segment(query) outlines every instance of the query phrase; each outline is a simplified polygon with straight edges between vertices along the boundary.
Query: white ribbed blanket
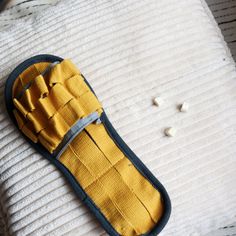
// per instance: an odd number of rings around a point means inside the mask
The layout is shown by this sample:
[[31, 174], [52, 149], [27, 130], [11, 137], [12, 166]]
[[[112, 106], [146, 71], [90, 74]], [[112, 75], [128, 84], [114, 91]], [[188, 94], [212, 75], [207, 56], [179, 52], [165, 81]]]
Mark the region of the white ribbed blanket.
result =
[[[132, 1], [84, 0], [80, 1], [68, 0], [39, 14], [26, 22], [22, 20], [0, 33], [0, 178], [1, 206], [3, 210], [6, 234], [13, 235], [102, 235], [103, 231], [70, 189], [60, 172], [39, 155], [26, 143], [7, 117], [4, 106], [3, 89], [7, 75], [19, 62], [33, 55], [41, 53], [49, 53], [72, 58], [92, 85], [103, 104], [113, 124], [124, 139], [169, 191], [173, 206], [170, 222], [162, 233], [163, 236], [171, 235], [178, 236], [202, 235], [225, 224], [235, 220], [236, 198], [236, 76], [235, 66], [216, 25], [204, 2], [199, 0], [150, 0]], [[177, 136], [173, 138], [163, 137], [163, 129], [168, 126], [175, 126], [178, 130]], [[164, 105], [159, 109], [151, 105], [152, 96], [161, 95], [165, 100]], [[183, 101], [189, 102], [191, 108], [187, 114], [179, 113], [176, 106]]]

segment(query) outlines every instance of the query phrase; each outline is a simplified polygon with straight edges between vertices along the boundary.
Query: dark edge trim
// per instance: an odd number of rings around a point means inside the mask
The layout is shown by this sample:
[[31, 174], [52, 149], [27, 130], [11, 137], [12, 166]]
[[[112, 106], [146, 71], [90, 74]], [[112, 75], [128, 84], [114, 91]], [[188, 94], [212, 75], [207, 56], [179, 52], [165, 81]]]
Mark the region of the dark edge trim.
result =
[[[143, 235], [144, 236], [154, 236], [160, 233], [164, 227], [167, 223], [169, 219], [171, 211], [171, 204], [170, 199], [164, 187], [126, 144], [118, 134], [106, 116], [104, 111], [101, 116], [101, 120], [110, 136], [116, 144], [124, 153], [135, 166], [153, 185], [161, 194], [164, 204], [164, 213], [162, 217], [156, 225], [150, 232]], [[87, 206], [92, 212], [99, 221], [108, 234], [112, 236], [120, 236], [117, 232], [112, 226], [101, 212], [96, 205], [92, 200], [85, 192], [77, 181], [67, 168], [50, 154], [43, 146], [38, 143], [33, 143], [30, 139], [23, 135], [26, 140], [42, 155], [45, 157], [59, 169], [64, 175], [71, 185], [76, 194]], [[5, 89], [5, 98], [6, 108], [11, 119], [18, 129], [17, 123], [13, 114], [14, 105], [12, 99], [12, 89], [15, 79], [27, 68], [31, 65], [36, 63], [43, 62], [47, 62], [62, 61], [63, 59], [59, 57], [51, 55], [46, 54], [42, 54], [30, 58], [26, 60], [16, 67], [9, 76], [6, 82]], [[85, 81], [96, 96], [95, 93], [85, 78], [84, 77]]]

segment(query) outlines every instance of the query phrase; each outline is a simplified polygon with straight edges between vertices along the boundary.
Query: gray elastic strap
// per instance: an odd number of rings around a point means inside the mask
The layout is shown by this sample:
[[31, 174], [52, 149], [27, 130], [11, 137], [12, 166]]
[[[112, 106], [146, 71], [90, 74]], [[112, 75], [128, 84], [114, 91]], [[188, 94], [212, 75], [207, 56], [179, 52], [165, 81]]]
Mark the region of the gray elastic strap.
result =
[[55, 150], [54, 149], [53, 156], [57, 159], [59, 159], [61, 155], [65, 150], [68, 146], [79, 133], [87, 126], [92, 123], [96, 121], [96, 123], [100, 123], [100, 120], [98, 112], [94, 112], [92, 113], [86, 117], [77, 121], [66, 134], [63, 139], [62, 141]]

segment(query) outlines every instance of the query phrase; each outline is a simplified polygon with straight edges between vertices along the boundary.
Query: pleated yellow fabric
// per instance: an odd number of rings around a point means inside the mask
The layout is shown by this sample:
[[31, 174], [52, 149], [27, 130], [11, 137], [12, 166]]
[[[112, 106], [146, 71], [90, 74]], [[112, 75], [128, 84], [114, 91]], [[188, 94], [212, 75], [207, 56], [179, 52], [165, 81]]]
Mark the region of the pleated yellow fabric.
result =
[[[121, 235], [128, 236], [142, 235], [150, 231], [162, 216], [164, 209], [162, 198], [159, 192], [137, 169], [119, 148], [110, 136], [102, 123], [98, 124], [92, 123], [76, 136], [60, 157], [59, 161], [69, 170], [117, 232]], [[21, 131], [34, 142], [40, 142], [51, 154], [56, 149], [72, 126], [78, 121], [96, 111], [100, 116], [103, 111], [101, 104], [85, 82], [79, 71], [73, 63], [69, 60], [64, 60], [59, 64], [55, 65], [50, 72], [42, 76], [42, 72], [48, 67], [49, 63], [38, 63], [30, 67], [21, 74], [17, 79], [13, 87], [13, 100], [15, 107], [14, 114]]]

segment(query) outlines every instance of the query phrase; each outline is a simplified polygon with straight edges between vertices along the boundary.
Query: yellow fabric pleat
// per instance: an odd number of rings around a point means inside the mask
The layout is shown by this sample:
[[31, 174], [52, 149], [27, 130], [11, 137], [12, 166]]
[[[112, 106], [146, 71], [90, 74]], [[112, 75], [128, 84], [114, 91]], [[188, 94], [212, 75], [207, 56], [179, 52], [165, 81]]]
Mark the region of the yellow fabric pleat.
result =
[[59, 64], [58, 64], [54, 67], [51, 69], [50, 74], [49, 80], [49, 84], [51, 87], [55, 84], [57, 83], [64, 84], [66, 80], [67, 80], [76, 75], [80, 75], [80, 72], [73, 63], [69, 60], [64, 60]]
[[37, 105], [38, 101], [38, 99], [42, 98], [48, 95], [48, 89], [43, 77], [41, 76], [43, 75], [40, 75], [36, 77], [33, 82], [29, 89], [25, 90], [23, 96], [18, 100], [22, 103], [26, 104], [28, 110], [33, 111]]
[[19, 99], [14, 98], [13, 101], [13, 102], [15, 106], [21, 113], [25, 118], [29, 112], [18, 100]]
[[46, 127], [48, 122], [47, 121], [47, 120], [40, 111], [36, 109], [32, 112], [27, 114], [27, 118], [33, 125], [36, 133], [40, 132], [40, 131]]
[[20, 100], [24, 100], [27, 105], [28, 109], [31, 111], [33, 111], [35, 108], [35, 104], [37, 100], [37, 97], [33, 94], [35, 93], [33, 93], [28, 90], [26, 90], [23, 96]]
[[38, 140], [37, 136], [33, 133], [31, 129], [26, 126], [23, 126], [22, 129], [21, 129], [24, 134], [34, 142], [36, 143]]
[[43, 139], [49, 144], [46, 145], [49, 145], [52, 150], [56, 148], [58, 144], [59, 142], [60, 144], [61, 137], [54, 132], [53, 133], [53, 129], [54, 128], [50, 127], [49, 128], [42, 130], [39, 135], [40, 140]]
[[49, 98], [47, 97], [45, 98], [40, 98], [38, 101], [39, 108], [41, 112], [45, 115], [47, 119], [51, 118], [56, 112], [56, 110], [54, 106], [51, 102]]
[[84, 83], [84, 80], [82, 76], [80, 75], [76, 75], [66, 80], [65, 84], [68, 90], [74, 97], [79, 97], [87, 92], [91, 91], [90, 90], [88, 86]]
[[[39, 75], [39, 71], [38, 71], [36, 66], [34, 65], [32, 65], [31, 68], [29, 68], [24, 71], [19, 75], [19, 79], [21, 83], [22, 86], [24, 87], [26, 85]], [[30, 70], [30, 74], [29, 72]]]
[[16, 109], [15, 110], [14, 108], [13, 113], [16, 119], [19, 129], [23, 129], [21, 128], [23, 127], [25, 123], [24, 124], [24, 120]]
[[33, 92], [37, 94], [38, 95], [36, 96], [41, 98], [47, 96], [49, 91], [48, 92], [48, 88], [46, 84], [43, 76], [41, 75], [40, 75], [35, 78], [34, 82], [29, 90], [35, 91]]
[[67, 122], [65, 118], [66, 117], [63, 117], [60, 113], [56, 113], [50, 120], [50, 124], [51, 125], [47, 126], [53, 129], [55, 134], [56, 134], [62, 139], [63, 137], [69, 129], [70, 127]]
[[91, 112], [96, 111], [101, 112], [101, 108], [102, 108], [101, 104], [94, 95], [91, 91], [89, 91], [85, 93], [78, 98], [78, 100], [86, 115], [90, 114]]
[[[115, 143], [110, 136], [102, 123], [100, 124], [90, 124], [79, 134], [73, 140], [61, 156], [59, 160], [73, 175], [88, 195], [93, 201], [113, 227], [120, 235], [129, 236], [135, 236], [144, 234], [150, 231], [163, 215], [164, 207], [160, 193], [137, 169]], [[64, 60], [52, 68], [52, 70], [43, 76], [40, 74], [48, 67], [49, 63], [38, 63], [26, 69], [18, 78], [14, 84], [13, 89], [13, 100], [15, 107], [14, 114], [21, 131], [34, 142], [40, 142], [51, 154], [57, 148], [65, 135], [76, 122], [94, 112], [98, 112], [99, 116], [103, 111], [101, 104], [85, 82], [80, 72], [70, 60]], [[31, 86], [25, 90], [24, 86], [31, 82]], [[18, 95], [24, 91], [22, 97], [18, 98]]]

